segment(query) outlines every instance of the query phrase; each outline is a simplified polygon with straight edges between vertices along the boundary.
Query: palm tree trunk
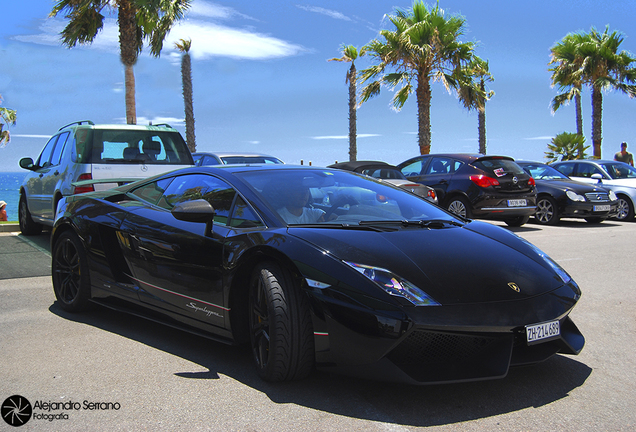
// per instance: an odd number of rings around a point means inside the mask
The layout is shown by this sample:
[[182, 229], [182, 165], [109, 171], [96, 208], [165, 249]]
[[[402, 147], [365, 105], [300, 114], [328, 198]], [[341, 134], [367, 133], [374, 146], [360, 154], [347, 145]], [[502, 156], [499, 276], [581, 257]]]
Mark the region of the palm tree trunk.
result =
[[429, 78], [428, 75], [428, 71], [424, 70], [425, 71], [418, 71], [418, 82], [416, 92], [417, 96], [418, 114], [418, 136], [420, 152], [421, 155], [428, 154], [430, 153], [431, 143], [431, 132], [430, 115], [431, 101], [432, 97]]
[[182, 58], [182, 81], [185, 110], [186, 141], [189, 149], [193, 154], [196, 150], [195, 136], [194, 129], [193, 98], [192, 78], [191, 61], [190, 55], [186, 52]]
[[592, 92], [592, 137], [594, 157], [600, 159], [602, 152], [601, 148], [602, 140], [602, 101], [603, 97], [600, 89], [593, 87]]
[[575, 93], [575, 98], [576, 120], [576, 124], [577, 134], [583, 136], [583, 126], [582, 113], [581, 100], [581, 96], [580, 92], [576, 94]]
[[356, 78], [357, 72], [353, 61], [348, 75], [349, 85], [349, 161], [357, 161], [357, 116], [356, 112], [357, 100]]
[[137, 38], [136, 9], [130, 0], [118, 0], [119, 6], [118, 13], [120, 46], [120, 58], [125, 68], [125, 90], [126, 118], [127, 124], [136, 124], [135, 82], [133, 67], [137, 60], [139, 49], [139, 43]]
[[[486, 153], [486, 129], [485, 104], [486, 102], [484, 98], [480, 98], [481, 107], [477, 107], [478, 117], [478, 129], [479, 149], [479, 153], [485, 155]], [[480, 82], [480, 89], [485, 93], [485, 83], [483, 77]]]

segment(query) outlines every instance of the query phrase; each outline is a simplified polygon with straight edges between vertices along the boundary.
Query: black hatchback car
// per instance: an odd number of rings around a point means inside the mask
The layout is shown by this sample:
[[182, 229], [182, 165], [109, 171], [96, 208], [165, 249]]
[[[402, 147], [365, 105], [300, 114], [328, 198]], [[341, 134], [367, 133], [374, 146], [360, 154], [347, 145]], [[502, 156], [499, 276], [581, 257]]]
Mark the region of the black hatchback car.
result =
[[479, 154], [431, 154], [414, 157], [397, 165], [407, 179], [433, 187], [437, 194], [440, 205], [463, 217], [503, 220], [510, 226], [520, 226], [526, 223], [536, 210], [536, 191], [534, 179], [516, 163], [513, 158], [505, 156], [487, 156]]
[[590, 223], [599, 223], [610, 217], [615, 217], [618, 212], [618, 199], [615, 193], [602, 187], [573, 180], [563, 174], [552, 167], [543, 163], [524, 161], [516, 161], [523, 168], [535, 179], [538, 196], [537, 201], [537, 210], [534, 216], [536, 222], [546, 225], [553, 225], [558, 223], [561, 218], [583, 218]]

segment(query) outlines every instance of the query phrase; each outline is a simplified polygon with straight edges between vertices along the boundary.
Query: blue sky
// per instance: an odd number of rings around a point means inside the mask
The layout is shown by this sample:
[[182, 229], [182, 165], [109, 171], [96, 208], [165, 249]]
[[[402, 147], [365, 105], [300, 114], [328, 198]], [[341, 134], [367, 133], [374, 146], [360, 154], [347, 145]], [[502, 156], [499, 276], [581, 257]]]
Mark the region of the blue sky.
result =
[[[185, 134], [179, 55], [174, 48], [174, 41], [191, 37], [196, 141], [198, 151], [257, 151], [276, 155], [288, 163], [323, 165], [348, 159], [347, 63], [326, 61], [339, 56], [342, 43], [360, 47], [377, 37], [380, 29], [391, 28], [384, 15], [412, 5], [410, 1], [315, 0], [227, 1], [194, 0], [185, 20], [171, 30], [160, 58], [150, 57], [146, 48], [135, 67], [138, 124], [168, 122]], [[496, 93], [486, 108], [488, 154], [505, 154], [520, 159], [542, 160], [548, 143], [557, 133], [575, 131], [574, 105], [561, 108], [554, 116], [548, 107], [557, 90], [550, 88], [549, 48], [569, 32], [597, 28], [623, 31], [625, 38], [621, 48], [636, 54], [636, 2], [623, 0], [535, 0], [526, 2], [505, 0], [440, 0], [440, 6], [448, 13], [463, 15], [467, 25], [463, 40], [477, 42], [477, 54], [488, 61], [495, 80], [490, 87]], [[0, 150], [0, 171], [20, 171], [17, 160], [26, 156], [36, 158], [49, 137], [63, 125], [88, 118], [96, 123], [125, 123], [124, 72], [118, 56], [118, 36], [115, 18], [109, 20], [93, 44], [68, 50], [58, 41], [65, 19], [47, 17], [55, 2], [49, 0], [3, 1], [3, 23], [0, 27], [0, 93], [5, 107], [17, 110], [19, 123], [11, 127], [12, 141]], [[390, 109], [391, 91], [383, 90], [380, 96], [362, 105], [358, 111], [358, 159], [382, 160], [395, 164], [418, 154], [416, 109], [414, 94], [400, 113]], [[477, 152], [477, 114], [464, 110], [454, 96], [435, 83], [432, 104], [432, 152]], [[636, 101], [622, 94], [606, 93], [603, 108], [603, 157], [612, 158], [622, 141], [628, 141], [632, 152], [636, 151]], [[591, 146], [591, 96], [587, 90], [583, 97], [584, 132]], [[355, 63], [359, 70], [370, 65], [364, 57]]]

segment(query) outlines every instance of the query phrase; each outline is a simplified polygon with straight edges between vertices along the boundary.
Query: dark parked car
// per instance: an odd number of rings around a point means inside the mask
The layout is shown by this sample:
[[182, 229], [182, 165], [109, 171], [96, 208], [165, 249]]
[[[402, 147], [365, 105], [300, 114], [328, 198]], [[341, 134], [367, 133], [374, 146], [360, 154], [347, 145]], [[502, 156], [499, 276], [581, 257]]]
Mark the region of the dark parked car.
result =
[[283, 164], [284, 162], [278, 158], [268, 155], [259, 153], [249, 152], [197, 152], [192, 154], [196, 166], [218, 165], [225, 164]]
[[147, 317], [230, 344], [249, 343], [259, 376], [268, 381], [298, 380], [317, 369], [420, 384], [505, 377], [510, 366], [538, 363], [557, 353], [576, 354], [583, 348], [584, 338], [568, 315], [581, 296], [579, 287], [559, 265], [534, 246], [505, 229], [487, 223], [462, 219], [404, 190], [349, 172], [324, 168], [280, 165], [237, 166], [186, 168], [107, 191], [62, 198], [52, 234], [52, 282], [58, 304], [67, 311], [83, 311], [91, 302]]
[[434, 189], [424, 185], [417, 183], [408, 180], [397, 167], [380, 161], [350, 161], [332, 164], [327, 167], [356, 172], [362, 174], [390, 183], [423, 197], [436, 204], [438, 203], [437, 197]]
[[608, 218], [617, 215], [618, 200], [614, 192], [600, 187], [572, 180], [552, 167], [543, 163], [535, 162], [517, 161], [517, 163], [535, 179], [537, 191], [537, 210], [534, 217], [538, 223], [551, 225], [557, 224], [562, 217], [573, 218], [584, 218], [591, 223], [599, 223]]
[[534, 179], [514, 162], [513, 158], [502, 156], [486, 156], [478, 154], [433, 154], [414, 157], [397, 166], [408, 179], [434, 188], [441, 206], [463, 217], [503, 220], [510, 226], [522, 226], [536, 211], [536, 192]]
[[636, 168], [623, 162], [619, 162], [611, 160], [572, 160], [554, 163], [552, 166], [556, 169], [574, 180], [596, 185], [613, 191], [618, 198], [618, 212], [615, 218], [620, 221], [634, 221], [636, 204]]

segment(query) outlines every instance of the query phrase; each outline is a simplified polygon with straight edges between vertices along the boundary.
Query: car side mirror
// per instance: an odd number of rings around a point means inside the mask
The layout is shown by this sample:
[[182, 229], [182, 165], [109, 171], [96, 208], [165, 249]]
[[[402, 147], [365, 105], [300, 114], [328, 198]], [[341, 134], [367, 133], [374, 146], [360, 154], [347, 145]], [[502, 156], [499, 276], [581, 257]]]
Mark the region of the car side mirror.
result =
[[178, 220], [189, 222], [204, 223], [206, 224], [206, 235], [210, 232], [216, 212], [211, 204], [207, 201], [203, 199], [198, 199], [196, 200], [187, 201], [176, 204], [171, 211], [172, 215]]
[[29, 157], [25, 158], [23, 158], [19, 160], [19, 165], [21, 168], [33, 171], [37, 169], [37, 168], [34, 164], [33, 159]]
[[602, 183], [602, 178], [601, 174], [595, 173], [597, 174], [592, 174], [591, 178], [597, 180], [598, 183]]

